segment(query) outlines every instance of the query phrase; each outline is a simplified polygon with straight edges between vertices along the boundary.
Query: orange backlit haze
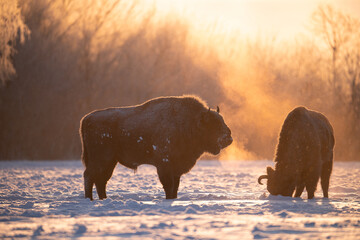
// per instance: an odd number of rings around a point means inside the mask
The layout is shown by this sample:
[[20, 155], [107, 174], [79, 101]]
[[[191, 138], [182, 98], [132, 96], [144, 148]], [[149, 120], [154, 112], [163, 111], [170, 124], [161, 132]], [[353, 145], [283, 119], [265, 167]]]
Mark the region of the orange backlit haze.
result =
[[[194, 94], [205, 100], [212, 109], [219, 105], [226, 122], [232, 131], [234, 143], [215, 158], [226, 159], [272, 159], [276, 147], [278, 133], [287, 114], [297, 106], [302, 105], [325, 114], [334, 126], [336, 142], [335, 149], [335, 159], [346, 160], [360, 160], [360, 152], [360, 56], [360, 1], [354, 0], [175, 0], [132, 1], [118, 0], [89, 0], [85, 1], [67, 0], [49, 0], [35, 1], [17, 0], [22, 16], [31, 33], [29, 37], [13, 56], [14, 68], [10, 75], [16, 68], [16, 81], [9, 81], [9, 86], [0, 90], [0, 111], [2, 130], [0, 134], [0, 156], [4, 159], [75, 159], [81, 154], [78, 132], [80, 118], [90, 111], [111, 106], [126, 106], [138, 104], [155, 97], [173, 95]], [[24, 27], [23, 35], [28, 34]]]
[[329, 4], [353, 15], [360, 16], [360, 1], [354, 0], [294, 0], [290, 1], [286, 0], [155, 0], [157, 9], [163, 13], [173, 12], [179, 14], [183, 14], [191, 19], [191, 23], [196, 25], [216, 22], [220, 24], [222, 29], [231, 30], [239, 30], [240, 33], [246, 36], [256, 37], [258, 35], [275, 35], [282, 38], [289, 38], [305, 30], [311, 15], [318, 5], [322, 5]]
[[[247, 159], [261, 158], [261, 156], [269, 156], [274, 148], [278, 132], [287, 113], [297, 105], [313, 106], [321, 109], [320, 105], [313, 102], [302, 101], [299, 91], [300, 97], [295, 98], [291, 92], [283, 93], [282, 89], [274, 91], [276, 76], [268, 69], [274, 66], [255, 66], [259, 64], [272, 65], [273, 56], [280, 62], [281, 58], [280, 54], [286, 54], [287, 48], [296, 48], [297, 43], [303, 41], [302, 34], [311, 32], [311, 19], [314, 12], [319, 6], [330, 6], [345, 13], [356, 17], [360, 17], [360, 1], [352, 0], [297, 0], [293, 1], [281, 0], [196, 0], [172, 1], [156, 0], [156, 6], [159, 12], [166, 14], [169, 18], [172, 14], [184, 17], [195, 30], [194, 38], [203, 46], [204, 42], [216, 50], [224, 63], [221, 69], [220, 77], [225, 87], [227, 96], [242, 106], [235, 112], [225, 106], [225, 118], [231, 116], [230, 123], [237, 134], [237, 141], [221, 155], [221, 159], [232, 159], [236, 158]], [[251, 50], [241, 49], [245, 46], [238, 43], [249, 41], [254, 43], [252, 47], [259, 48], [255, 51], [268, 51], [261, 53], [265, 59], [253, 59], [258, 53]], [[258, 154], [244, 149], [249, 149], [249, 145], [254, 145]], [[246, 137], [240, 137], [244, 131], [246, 125]], [[257, 136], [254, 142], [249, 138]], [[313, 41], [308, 39], [304, 41]]]

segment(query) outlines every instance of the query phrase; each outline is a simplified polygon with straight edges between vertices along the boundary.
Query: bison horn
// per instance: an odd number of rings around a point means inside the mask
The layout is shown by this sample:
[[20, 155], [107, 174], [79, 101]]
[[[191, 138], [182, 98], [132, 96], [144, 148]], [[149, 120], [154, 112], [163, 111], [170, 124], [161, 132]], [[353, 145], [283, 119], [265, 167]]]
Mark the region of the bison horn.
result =
[[220, 109], [218, 105], [217, 108], [217, 113], [220, 113]]
[[261, 175], [258, 179], [258, 183], [261, 185], [263, 185], [261, 182], [262, 179], [268, 179], [268, 175]]

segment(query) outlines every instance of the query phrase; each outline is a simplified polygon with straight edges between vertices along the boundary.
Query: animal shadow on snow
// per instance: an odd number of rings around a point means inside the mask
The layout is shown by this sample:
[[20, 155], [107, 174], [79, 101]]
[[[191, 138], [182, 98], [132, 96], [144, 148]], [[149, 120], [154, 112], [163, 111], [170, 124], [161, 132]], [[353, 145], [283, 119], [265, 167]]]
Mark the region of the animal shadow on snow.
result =
[[342, 211], [336, 207], [331, 199], [322, 198], [320, 199], [310, 199], [312, 200], [298, 198], [284, 197], [275, 196], [276, 199], [272, 199], [269, 195], [269, 202], [265, 203], [263, 207], [273, 214], [278, 214], [282, 217], [287, 217], [286, 211], [287, 212], [298, 214], [324, 214], [338, 212]]

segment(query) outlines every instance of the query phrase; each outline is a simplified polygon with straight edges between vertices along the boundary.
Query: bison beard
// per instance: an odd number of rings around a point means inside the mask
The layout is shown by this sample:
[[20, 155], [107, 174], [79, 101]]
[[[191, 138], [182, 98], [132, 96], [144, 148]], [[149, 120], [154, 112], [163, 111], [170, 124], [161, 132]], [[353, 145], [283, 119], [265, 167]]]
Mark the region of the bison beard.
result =
[[275, 170], [267, 166], [267, 175], [263, 175], [258, 178], [258, 183], [261, 184], [261, 179], [267, 179], [267, 188], [271, 195], [275, 195], [292, 196], [295, 190], [295, 197], [300, 197], [305, 187], [307, 191], [309, 200], [313, 198], [319, 178], [321, 178], [321, 184], [324, 197], [328, 199], [328, 192], [330, 176], [332, 171], [333, 159], [333, 150], [335, 142], [334, 138], [333, 129], [326, 117], [320, 113], [308, 110], [303, 107], [298, 107], [289, 113], [281, 129], [275, 160]]
[[161, 183], [165, 191], [167, 199], [176, 199], [181, 175], [188, 172], [195, 164], [198, 158], [205, 152], [216, 154], [232, 143], [231, 132], [218, 111], [210, 110], [198, 97], [163, 97], [150, 100], [140, 105], [121, 108], [110, 108], [92, 112], [84, 116], [80, 123], [80, 133], [82, 145], [82, 160], [85, 166], [84, 177], [85, 197], [92, 199], [92, 190], [95, 183], [99, 199], [106, 199], [106, 185], [112, 174], [117, 162], [127, 167], [136, 170], [140, 164], [149, 164], [155, 166]]

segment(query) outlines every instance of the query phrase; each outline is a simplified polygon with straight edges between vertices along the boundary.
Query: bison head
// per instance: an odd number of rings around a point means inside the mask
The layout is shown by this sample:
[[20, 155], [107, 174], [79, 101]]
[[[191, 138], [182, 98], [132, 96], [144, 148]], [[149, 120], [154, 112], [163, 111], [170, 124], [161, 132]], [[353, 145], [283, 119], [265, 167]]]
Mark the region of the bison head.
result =
[[199, 122], [199, 126], [202, 131], [202, 135], [205, 151], [215, 155], [219, 153], [221, 149], [225, 148], [231, 144], [233, 140], [231, 136], [231, 131], [225, 123], [220, 113], [219, 107], [217, 107], [217, 111], [209, 110], [201, 114], [201, 117]]
[[267, 175], [263, 175], [258, 178], [258, 183], [262, 185], [262, 181], [263, 179], [267, 179], [267, 189], [270, 194], [273, 195], [292, 196], [293, 190], [295, 190], [291, 188], [291, 183], [284, 181], [283, 176], [282, 176], [276, 171], [272, 168], [271, 167], [267, 167]]

